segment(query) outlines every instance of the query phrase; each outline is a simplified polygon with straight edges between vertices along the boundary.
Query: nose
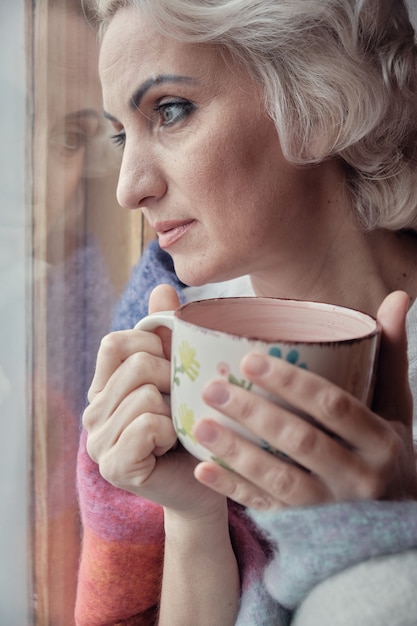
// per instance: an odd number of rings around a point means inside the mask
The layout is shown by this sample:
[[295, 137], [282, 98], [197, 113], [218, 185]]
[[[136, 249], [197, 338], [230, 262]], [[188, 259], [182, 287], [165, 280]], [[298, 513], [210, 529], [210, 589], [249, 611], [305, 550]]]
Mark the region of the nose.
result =
[[126, 144], [123, 155], [117, 188], [117, 198], [118, 202], [123, 208], [134, 209], [142, 208], [151, 204], [162, 197], [166, 192], [166, 181], [162, 169], [158, 163], [152, 151], [142, 146], [135, 145], [129, 146]]

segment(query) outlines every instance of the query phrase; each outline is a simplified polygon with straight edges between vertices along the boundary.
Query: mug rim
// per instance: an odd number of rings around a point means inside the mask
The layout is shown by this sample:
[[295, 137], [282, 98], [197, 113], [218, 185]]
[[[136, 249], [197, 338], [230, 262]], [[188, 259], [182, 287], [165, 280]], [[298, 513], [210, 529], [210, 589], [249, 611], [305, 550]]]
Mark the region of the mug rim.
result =
[[[276, 343], [296, 345], [328, 345], [343, 344], [347, 345], [371, 338], [381, 334], [382, 327], [376, 317], [359, 309], [351, 307], [320, 301], [291, 298], [287, 298], [263, 296], [234, 296], [226, 297], [218, 297], [194, 300], [183, 304], [174, 311], [174, 316], [183, 323], [204, 331], [209, 331], [216, 334], [243, 339], [250, 341], [257, 341], [265, 343]], [[229, 302], [233, 301], [236, 302], [245, 300], [258, 301], [279, 302], [288, 304], [293, 303], [300, 305], [308, 305], [308, 308], [329, 308], [336, 312], [347, 314], [353, 313], [361, 318], [365, 323], [373, 326], [368, 332], [352, 337], [337, 339], [312, 340], [298, 339], [280, 339], [279, 337], [272, 339], [263, 339], [255, 336], [249, 337], [242, 334], [222, 330], [214, 329], [204, 325], [198, 324], [183, 317], [182, 314], [185, 310], [207, 304], [211, 304], [225, 301]]]

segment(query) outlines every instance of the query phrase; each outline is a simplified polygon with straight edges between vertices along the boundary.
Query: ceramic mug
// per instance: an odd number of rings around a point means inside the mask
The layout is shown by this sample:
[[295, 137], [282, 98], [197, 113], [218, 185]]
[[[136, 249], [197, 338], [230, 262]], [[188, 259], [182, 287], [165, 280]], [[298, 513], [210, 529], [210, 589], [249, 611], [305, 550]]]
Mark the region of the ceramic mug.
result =
[[213, 418], [266, 449], [268, 445], [239, 424], [204, 403], [202, 397], [203, 387], [211, 381], [222, 378], [282, 405], [280, 398], [264, 391], [243, 377], [240, 371], [240, 362], [247, 353], [255, 351], [286, 360], [295, 366], [312, 371], [341, 387], [368, 405], [372, 398], [381, 327], [370, 315], [348, 308], [322, 303], [284, 299], [253, 297], [232, 297], [197, 301], [186, 304], [176, 310], [154, 313], [142, 319], [134, 328], [151, 331], [162, 325], [172, 330], [171, 375], [171, 413], [177, 436], [187, 450], [202, 461], [213, 458], [211, 453], [197, 442], [193, 436], [193, 426], [201, 418]]

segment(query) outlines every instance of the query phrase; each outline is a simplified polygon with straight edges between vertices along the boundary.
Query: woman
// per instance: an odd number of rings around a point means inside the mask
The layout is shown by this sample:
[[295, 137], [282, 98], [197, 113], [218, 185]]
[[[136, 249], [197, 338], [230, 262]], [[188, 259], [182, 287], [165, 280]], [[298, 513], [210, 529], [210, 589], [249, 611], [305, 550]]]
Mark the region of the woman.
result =
[[[306, 411], [338, 439], [244, 390], [215, 380], [205, 391], [205, 402], [250, 428], [305, 467], [286, 464], [206, 419], [195, 429], [194, 436], [235, 471], [211, 462], [198, 463], [176, 444], [169, 408], [162, 395], [170, 391], [168, 337], [128, 329], [109, 335], [102, 343], [83, 421], [88, 435], [80, 449], [79, 480], [84, 533], [77, 613], [78, 624], [249, 624], [391, 624], [405, 597], [387, 598], [381, 615], [376, 609], [355, 618], [356, 606], [368, 606], [345, 595], [348, 584], [359, 593], [363, 561], [378, 556], [376, 571], [415, 573], [417, 479], [412, 439], [412, 402], [407, 377], [405, 317], [411, 326], [417, 280], [416, 207], [416, 160], [417, 50], [404, 3], [378, 0], [278, 0], [187, 0], [95, 1], [102, 39], [99, 64], [105, 111], [123, 155], [117, 195], [121, 205], [142, 211], [158, 235], [159, 249], [153, 245], [134, 274], [119, 309], [120, 327], [130, 328], [145, 311], [149, 289], [157, 283], [169, 282], [151, 293], [150, 311], [176, 307], [180, 299], [237, 293], [319, 300], [359, 308], [379, 317], [384, 333], [373, 412], [325, 381], [284, 362], [252, 355], [241, 364], [244, 376]], [[319, 598], [321, 585], [334, 584], [336, 607], [333, 615]], [[407, 596], [401, 623], [413, 624], [416, 609]], [[172, 257], [178, 279], [173, 276], [166, 254]]]

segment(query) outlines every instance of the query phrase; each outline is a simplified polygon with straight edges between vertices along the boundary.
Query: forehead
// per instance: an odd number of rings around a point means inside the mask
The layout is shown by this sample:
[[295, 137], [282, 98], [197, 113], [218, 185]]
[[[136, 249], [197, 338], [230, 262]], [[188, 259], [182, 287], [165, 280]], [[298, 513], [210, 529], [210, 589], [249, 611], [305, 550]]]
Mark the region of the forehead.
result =
[[50, 117], [59, 117], [65, 114], [88, 108], [100, 110], [101, 106], [100, 84], [98, 79], [97, 70], [98, 47], [95, 35], [82, 16], [67, 13], [55, 6], [48, 17], [52, 26], [48, 31], [48, 79], [47, 84], [49, 113]]
[[105, 104], [107, 99], [115, 89], [134, 89], [138, 83], [160, 74], [178, 74], [190, 76], [212, 86], [231, 78], [236, 72], [236, 67], [231, 69], [232, 60], [225, 62], [224, 55], [212, 44], [186, 44], [157, 32], [152, 24], [137, 8], [123, 8], [118, 11], [112, 20], [104, 36], [100, 51], [99, 70]]

